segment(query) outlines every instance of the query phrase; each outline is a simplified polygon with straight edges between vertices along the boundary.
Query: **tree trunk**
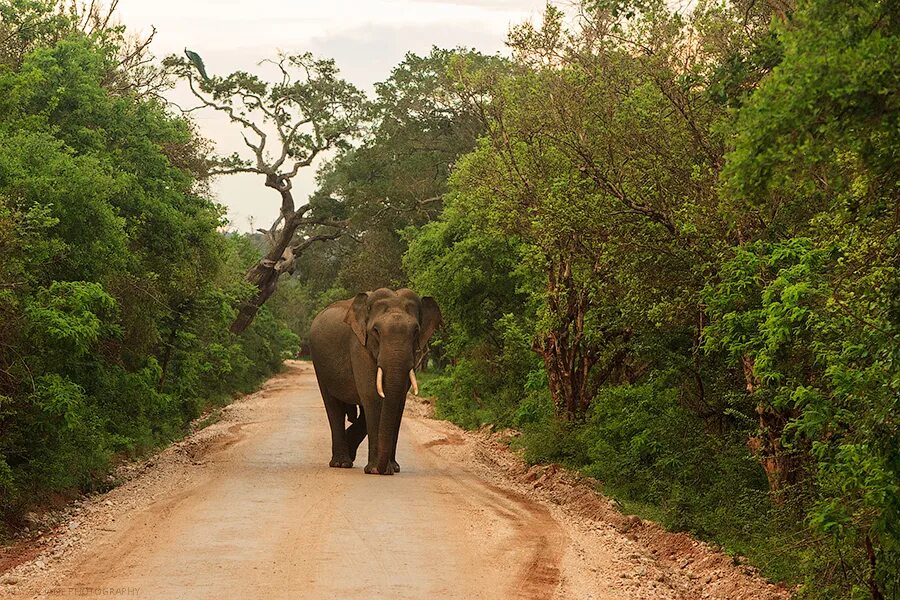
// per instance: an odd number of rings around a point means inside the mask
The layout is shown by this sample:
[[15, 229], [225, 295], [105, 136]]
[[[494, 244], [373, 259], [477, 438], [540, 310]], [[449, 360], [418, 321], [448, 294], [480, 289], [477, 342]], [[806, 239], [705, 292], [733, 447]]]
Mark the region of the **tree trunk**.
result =
[[586, 291], [578, 288], [573, 276], [571, 263], [564, 252], [560, 252], [557, 263], [548, 270], [548, 306], [555, 323], [543, 339], [536, 343], [534, 348], [543, 358], [548, 377], [549, 387], [557, 415], [572, 421], [584, 415], [592, 398], [589, 373], [596, 360], [596, 353], [586, 346], [584, 335], [584, 322], [588, 307], [588, 296]]
[[281, 274], [293, 269], [293, 254], [289, 251], [290, 244], [300, 224], [300, 219], [296, 218], [296, 214], [292, 213], [284, 219], [284, 225], [280, 231], [273, 233], [270, 239], [272, 245], [267, 254], [247, 272], [246, 280], [257, 288], [256, 293], [249, 299], [240, 305], [238, 309], [238, 314], [230, 329], [234, 334], [240, 334], [252, 323], [260, 308], [274, 292]]
[[173, 324], [170, 333], [161, 362], [161, 373], [157, 387], [157, 391], [161, 392], [163, 389], [167, 375], [169, 366], [174, 350], [175, 343], [179, 329], [180, 323], [176, 324]]
[[871, 539], [870, 535], [866, 534], [864, 538], [864, 546], [869, 565], [869, 573], [867, 579], [867, 583], [871, 596], [873, 600], [884, 600], [884, 596], [879, 587], [876, 576], [877, 570], [876, 554]]
[[[321, 220], [304, 216], [311, 208], [308, 203], [296, 210], [291, 191], [292, 186], [290, 176], [268, 174], [265, 185], [281, 193], [282, 201], [280, 216], [269, 230], [258, 230], [265, 234], [270, 246], [266, 255], [247, 272], [245, 279], [257, 288], [256, 293], [238, 307], [238, 314], [230, 328], [233, 333], [240, 334], [252, 323], [261, 307], [275, 291], [281, 274], [286, 272], [293, 273], [296, 257], [315, 242], [338, 239], [344, 232], [349, 221]], [[291, 244], [300, 225], [321, 225], [336, 228], [335, 232], [314, 235], [295, 245]], [[277, 226], [283, 222], [283, 227], [279, 230]]]
[[272, 268], [266, 268], [258, 264], [247, 274], [247, 280], [257, 286], [257, 291], [254, 296], [243, 303], [239, 306], [237, 315], [230, 328], [232, 333], [239, 334], [246, 330], [252, 323], [261, 307], [275, 291], [279, 274]]
[[579, 349], [568, 343], [568, 336], [565, 332], [559, 336], [558, 332], [548, 334], [538, 349], [543, 358], [548, 376], [549, 387], [557, 415], [572, 421], [583, 415], [589, 406], [592, 395], [589, 390], [588, 373], [592, 363], [585, 357], [580, 355]]
[[[757, 410], [760, 431], [759, 435], [751, 437], [746, 445], [757, 458], [765, 471], [773, 501], [780, 505], [783, 501], [783, 490], [798, 481], [800, 465], [796, 455], [783, 447], [781, 440], [785, 426], [792, 415], [784, 413], [759, 402]], [[753, 371], [754, 361], [750, 356], [743, 356], [742, 361], [747, 391], [752, 395], [760, 385]]]

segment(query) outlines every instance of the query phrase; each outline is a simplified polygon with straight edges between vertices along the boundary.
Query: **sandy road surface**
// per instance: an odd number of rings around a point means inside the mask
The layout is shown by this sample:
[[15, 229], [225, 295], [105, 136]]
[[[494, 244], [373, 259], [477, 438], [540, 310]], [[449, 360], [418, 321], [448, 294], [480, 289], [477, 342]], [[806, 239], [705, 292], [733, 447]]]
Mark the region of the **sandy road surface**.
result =
[[[219, 421], [148, 461], [121, 487], [87, 502], [65, 522], [46, 534], [27, 559], [0, 577], [0, 597], [197, 599], [252, 598], [424, 599], [429, 598], [601, 599], [640, 598], [784, 598], [786, 594], [700, 544], [652, 529], [653, 536], [629, 535], [605, 509], [586, 514], [583, 490], [577, 507], [567, 506], [572, 485], [542, 472], [510, 467], [518, 458], [483, 439], [422, 415], [422, 406], [410, 401], [397, 448], [402, 473], [392, 477], [363, 474], [359, 460], [353, 470], [328, 469], [330, 443], [327, 423], [310, 364], [293, 362], [259, 392], [231, 405]], [[604, 501], [590, 492], [590, 503]]]

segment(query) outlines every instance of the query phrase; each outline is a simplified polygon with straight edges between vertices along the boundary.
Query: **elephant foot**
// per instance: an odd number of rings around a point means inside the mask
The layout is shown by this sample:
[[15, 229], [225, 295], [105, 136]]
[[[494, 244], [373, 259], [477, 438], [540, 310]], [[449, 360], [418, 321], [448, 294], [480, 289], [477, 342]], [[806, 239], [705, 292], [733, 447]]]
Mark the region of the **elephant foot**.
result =
[[372, 474], [393, 475], [395, 471], [393, 465], [389, 463], [385, 471], [383, 472], [379, 471], [375, 463], [368, 463], [364, 469], [365, 474]]
[[352, 468], [353, 464], [353, 461], [349, 459], [336, 459], [334, 458], [330, 461], [329, 466], [335, 468]]
[[395, 461], [391, 461], [391, 464], [395, 473], [399, 473], [400, 471], [400, 465]]

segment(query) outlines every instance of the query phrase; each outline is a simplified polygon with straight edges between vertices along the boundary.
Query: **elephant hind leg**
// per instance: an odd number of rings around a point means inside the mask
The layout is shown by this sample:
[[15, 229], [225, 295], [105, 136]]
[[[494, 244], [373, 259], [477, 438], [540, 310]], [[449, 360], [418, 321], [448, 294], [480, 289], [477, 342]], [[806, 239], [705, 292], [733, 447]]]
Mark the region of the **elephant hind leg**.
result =
[[361, 405], [359, 408], [359, 414], [356, 419], [352, 421], [350, 426], [346, 429], [346, 436], [351, 460], [355, 460], [359, 446], [367, 434], [367, 428], [365, 414]]
[[332, 436], [332, 457], [329, 463], [329, 467], [348, 468], [352, 467], [353, 459], [349, 450], [347, 436], [344, 427], [345, 423], [346, 411], [344, 407], [344, 403], [330, 396], [323, 395], [324, 402], [328, 418]]

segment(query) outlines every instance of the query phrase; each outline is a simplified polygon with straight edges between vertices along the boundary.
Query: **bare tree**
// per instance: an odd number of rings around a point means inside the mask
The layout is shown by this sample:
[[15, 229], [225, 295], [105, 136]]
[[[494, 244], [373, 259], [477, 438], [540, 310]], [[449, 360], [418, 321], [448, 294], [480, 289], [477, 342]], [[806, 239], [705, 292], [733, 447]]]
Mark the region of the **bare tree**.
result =
[[252, 322], [259, 309], [273, 293], [282, 273], [293, 273], [296, 257], [315, 242], [339, 238], [349, 226], [347, 221], [316, 217], [308, 200], [298, 206], [293, 193], [293, 179], [302, 169], [312, 166], [317, 157], [331, 149], [347, 147], [349, 140], [357, 134], [368, 111], [368, 105], [363, 92], [341, 78], [332, 60], [315, 59], [311, 54], [280, 55], [277, 60], [262, 61], [275, 68], [280, 75], [280, 81], [268, 82], [250, 73], [239, 71], [224, 77], [208, 76], [202, 61], [194, 52], [185, 51], [186, 58], [169, 56], [165, 65], [186, 81], [200, 105], [186, 110], [213, 110], [221, 112], [240, 129], [247, 152], [211, 159], [208, 170], [209, 176], [251, 172], [264, 177], [264, 185], [278, 193], [280, 198], [280, 215], [268, 229], [260, 229], [268, 243], [268, 252], [246, 275], [247, 281], [255, 286], [257, 292], [241, 305], [231, 330], [236, 333], [244, 331]]
[[0, 6], [0, 64], [18, 66], [27, 54], [38, 46], [52, 46], [67, 37], [83, 35], [108, 50], [114, 61], [110, 63], [102, 85], [116, 95], [159, 96], [171, 85], [166, 70], [160, 67], [150, 49], [156, 34], [155, 27], [146, 35], [129, 33], [119, 21], [117, 11], [120, 0], [47, 0], [43, 2], [9, 3]]

